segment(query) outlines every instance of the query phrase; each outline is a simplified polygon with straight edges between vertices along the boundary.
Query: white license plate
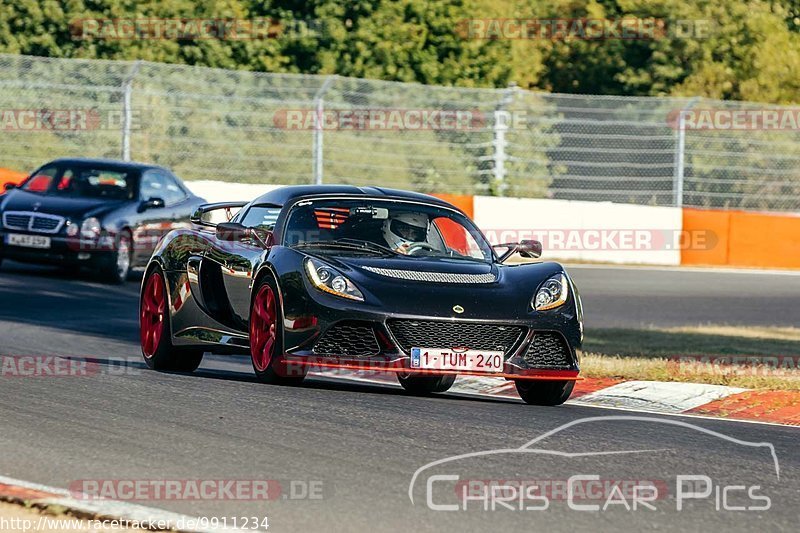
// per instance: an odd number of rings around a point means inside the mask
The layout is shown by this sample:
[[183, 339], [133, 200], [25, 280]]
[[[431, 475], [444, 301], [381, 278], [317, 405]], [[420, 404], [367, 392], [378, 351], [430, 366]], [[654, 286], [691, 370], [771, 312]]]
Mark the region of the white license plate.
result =
[[504, 351], [461, 350], [434, 348], [411, 348], [411, 368], [435, 370], [474, 371], [497, 373], [503, 371], [504, 357]]
[[43, 249], [49, 249], [51, 246], [51, 238], [49, 237], [32, 235], [14, 234], [7, 234], [7, 244], [9, 245], [32, 248]]

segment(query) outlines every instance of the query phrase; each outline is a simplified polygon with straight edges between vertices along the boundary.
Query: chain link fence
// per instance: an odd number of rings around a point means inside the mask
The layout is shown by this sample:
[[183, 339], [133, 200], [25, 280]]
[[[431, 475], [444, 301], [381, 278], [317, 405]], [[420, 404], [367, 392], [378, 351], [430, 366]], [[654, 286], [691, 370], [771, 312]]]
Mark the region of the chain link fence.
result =
[[[419, 191], [603, 201], [669, 206], [676, 205], [790, 211], [800, 211], [800, 151], [796, 109], [745, 103], [683, 98], [643, 98], [532, 93], [518, 89], [465, 89], [325, 76], [258, 73], [140, 62], [69, 60], [0, 54], [0, 166], [26, 172], [52, 158], [66, 156], [122, 158], [163, 164], [187, 180], [207, 179], [251, 183], [345, 183], [403, 188]], [[731, 125], [744, 115], [740, 128]]]

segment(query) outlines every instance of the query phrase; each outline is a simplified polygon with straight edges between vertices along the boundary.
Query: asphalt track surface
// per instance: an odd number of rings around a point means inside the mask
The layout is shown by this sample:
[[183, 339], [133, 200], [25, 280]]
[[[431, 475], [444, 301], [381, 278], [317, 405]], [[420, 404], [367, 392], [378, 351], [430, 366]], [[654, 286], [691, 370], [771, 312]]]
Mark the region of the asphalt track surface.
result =
[[[269, 516], [270, 531], [529, 531], [732, 530], [795, 531], [798, 517], [800, 458], [797, 428], [682, 417], [670, 417], [569, 405], [553, 408], [530, 407], [516, 401], [468, 398], [455, 395], [421, 398], [406, 395], [396, 388], [314, 378], [298, 389], [257, 384], [246, 358], [209, 356], [194, 375], [146, 371], [138, 358], [137, 282], [114, 288], [81, 276], [66, 278], [52, 270], [5, 263], [0, 270], [0, 355], [55, 355], [88, 358], [96, 371], [85, 377], [0, 377], [0, 474], [65, 489], [78, 480], [278, 480], [283, 490], [274, 501], [153, 499], [135, 503], [204, 517]], [[769, 323], [783, 324], [788, 318], [779, 305], [787, 305], [799, 278], [773, 276], [709, 274], [582, 268], [573, 270], [589, 309], [604, 314], [586, 325], [630, 325], [675, 320], [680, 312], [665, 303], [649, 302], [649, 296], [664, 296], [666, 303], [692, 299], [701, 290], [726, 302], [721, 311], [730, 323], [761, 323], [763, 311], [771, 310]], [[618, 503], [602, 511], [572, 510], [559, 490], [547, 491], [547, 510], [520, 510], [517, 501], [485, 510], [482, 502], [468, 502], [466, 511], [434, 511], [425, 502], [453, 504], [458, 483], [429, 475], [459, 475], [459, 481], [509, 479], [563, 487], [570, 475], [598, 475], [604, 481], [654, 483], [660, 490], [653, 510], [640, 504], [635, 512]], [[564, 429], [531, 446], [528, 454], [511, 451], [445, 462], [414, 475], [425, 464], [451, 456], [489, 450], [517, 448], [548, 431], [592, 417], [647, 416], [643, 419], [585, 421]], [[707, 475], [715, 486], [708, 497], [690, 502], [677, 511], [677, 475]], [[771, 499], [768, 511], [730, 510], [730, 506], [763, 506], [764, 502], [723, 488], [739, 485]], [[609, 492], [582, 501], [579, 483], [576, 504], [603, 504]], [[735, 302], [749, 300], [753, 314], [734, 314]], [[300, 487], [315, 486], [318, 497], [304, 499]], [[543, 507], [543, 499], [527, 499], [522, 507]], [[779, 471], [767, 447], [751, 443], [774, 445]], [[628, 308], [624, 303], [620, 287], [627, 287]], [[743, 295], [742, 288], [751, 285], [761, 288]], [[428, 492], [426, 481], [436, 479]]]

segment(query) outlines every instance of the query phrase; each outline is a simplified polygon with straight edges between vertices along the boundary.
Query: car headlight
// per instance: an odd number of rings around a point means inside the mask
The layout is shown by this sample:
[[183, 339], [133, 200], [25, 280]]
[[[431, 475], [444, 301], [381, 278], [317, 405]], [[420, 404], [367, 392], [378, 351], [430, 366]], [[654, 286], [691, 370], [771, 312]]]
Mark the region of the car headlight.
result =
[[306, 271], [310, 280], [319, 290], [344, 298], [360, 301], [364, 300], [363, 294], [360, 291], [348, 278], [335, 269], [321, 262], [306, 258], [305, 263]]
[[91, 217], [86, 219], [85, 219], [81, 225], [81, 231], [80, 229], [81, 237], [87, 239], [94, 239], [98, 238], [101, 232], [101, 226], [100, 222], [97, 218]]
[[538, 311], [549, 310], [563, 305], [567, 300], [569, 291], [566, 276], [562, 273], [549, 277], [538, 289], [531, 303], [533, 308]]

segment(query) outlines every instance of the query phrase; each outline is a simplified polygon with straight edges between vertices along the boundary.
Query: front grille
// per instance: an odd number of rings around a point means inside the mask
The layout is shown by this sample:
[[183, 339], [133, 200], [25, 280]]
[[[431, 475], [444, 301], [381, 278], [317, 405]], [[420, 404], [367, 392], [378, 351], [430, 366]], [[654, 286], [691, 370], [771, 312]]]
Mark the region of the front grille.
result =
[[60, 216], [41, 213], [13, 211], [3, 213], [3, 224], [7, 229], [27, 231], [52, 234], [58, 232], [65, 223], [65, 218]]
[[31, 229], [35, 231], [49, 232], [54, 230], [59, 227], [59, 223], [58, 219], [38, 217], [34, 217], [33, 222]]
[[541, 368], [566, 369], [571, 368], [571, 354], [566, 341], [560, 333], [554, 332], [536, 332], [533, 339], [524, 356], [524, 360], [530, 367]]
[[327, 330], [313, 348], [314, 353], [320, 355], [343, 356], [356, 356], [360, 357], [376, 355], [381, 351], [377, 341], [374, 330], [371, 326], [357, 323], [339, 323]]
[[481, 284], [494, 283], [496, 279], [495, 275], [490, 273], [480, 274], [451, 273], [404, 270], [400, 269], [390, 269], [375, 267], [369, 267], [365, 266], [364, 269], [383, 276], [414, 281], [427, 282], [459, 284]]
[[386, 322], [390, 330], [403, 350], [408, 353], [412, 347], [445, 348], [465, 347], [471, 349], [483, 350], [502, 351], [508, 354], [519, 344], [526, 331], [525, 327], [462, 322], [426, 321], [407, 319], [391, 319]]
[[31, 217], [28, 215], [20, 215], [5, 213], [4, 216], [4, 226], [7, 228], [27, 231], [30, 223]]

